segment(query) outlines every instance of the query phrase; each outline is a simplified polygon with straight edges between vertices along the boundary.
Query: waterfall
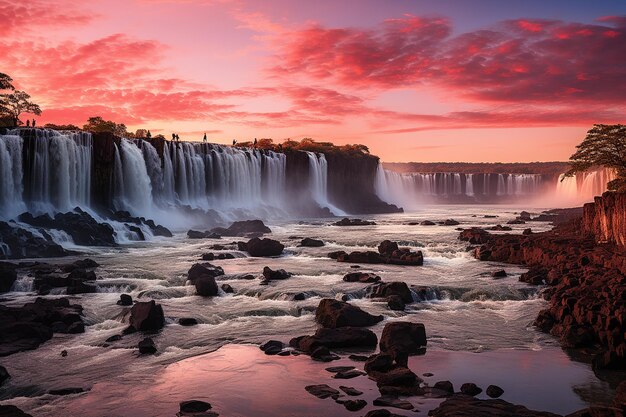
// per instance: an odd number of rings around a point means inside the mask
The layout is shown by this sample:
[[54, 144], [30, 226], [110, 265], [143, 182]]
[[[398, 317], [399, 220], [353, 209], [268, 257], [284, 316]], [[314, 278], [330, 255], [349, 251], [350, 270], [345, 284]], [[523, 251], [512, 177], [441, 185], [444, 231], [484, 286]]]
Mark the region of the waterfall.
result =
[[317, 154], [313, 152], [307, 151], [309, 162], [309, 179], [311, 191], [314, 199], [321, 207], [327, 207], [334, 215], [346, 215], [346, 213], [329, 203], [327, 194], [327, 179], [328, 165], [324, 154]]
[[138, 216], [149, 216], [152, 211], [152, 188], [146, 165], [142, 151], [133, 143], [126, 139], [122, 139], [119, 148], [115, 147], [114, 176], [114, 183], [116, 187], [114, 190], [114, 205], [117, 210], [127, 210], [132, 214]]
[[473, 179], [474, 174], [468, 174], [466, 177], [466, 189], [465, 193], [466, 195], [471, 197], [474, 196], [474, 192]]
[[26, 206], [23, 200], [23, 184], [22, 161], [22, 138], [16, 135], [4, 135], [0, 137], [0, 218], [11, 218], [26, 210]]
[[503, 174], [498, 174], [497, 190], [496, 194], [499, 196], [502, 196], [506, 194], [506, 186]]
[[615, 179], [615, 172], [611, 169], [601, 168], [577, 174], [567, 177], [563, 174], [560, 175], [556, 186], [556, 196], [559, 201], [568, 204], [580, 204], [592, 201], [594, 197], [600, 195], [607, 190], [607, 183]]

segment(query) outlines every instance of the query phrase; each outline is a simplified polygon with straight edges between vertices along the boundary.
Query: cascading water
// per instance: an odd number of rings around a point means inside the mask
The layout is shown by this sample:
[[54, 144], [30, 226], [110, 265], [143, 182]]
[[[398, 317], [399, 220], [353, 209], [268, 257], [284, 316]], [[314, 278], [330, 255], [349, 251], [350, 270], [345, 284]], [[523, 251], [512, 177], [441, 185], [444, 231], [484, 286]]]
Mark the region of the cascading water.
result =
[[592, 201], [595, 196], [599, 196], [607, 190], [607, 183], [616, 178], [613, 170], [603, 168], [568, 176], [564, 174], [560, 174], [556, 187], [556, 198], [561, 202], [565, 204], [580, 204]]
[[328, 164], [324, 154], [317, 154], [313, 152], [306, 152], [309, 159], [309, 171], [310, 185], [314, 200], [322, 207], [328, 207], [334, 215], [345, 215], [346, 213], [329, 203], [327, 193]]
[[22, 138], [16, 135], [4, 135], [0, 137], [0, 217], [10, 218], [22, 212], [26, 209], [23, 199], [22, 147]]
[[152, 211], [152, 188], [145, 161], [142, 151], [130, 141], [122, 138], [119, 149], [116, 145], [115, 153], [116, 151], [114, 166], [114, 183], [116, 187], [114, 191], [114, 205], [117, 210], [126, 210], [135, 215], [142, 216], [149, 216]]

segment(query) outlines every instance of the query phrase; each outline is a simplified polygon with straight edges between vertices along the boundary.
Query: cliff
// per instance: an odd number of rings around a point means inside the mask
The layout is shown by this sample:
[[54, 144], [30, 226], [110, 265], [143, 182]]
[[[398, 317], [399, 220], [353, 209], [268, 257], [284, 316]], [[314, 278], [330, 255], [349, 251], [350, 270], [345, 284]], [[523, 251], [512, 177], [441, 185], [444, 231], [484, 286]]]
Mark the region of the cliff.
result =
[[597, 242], [608, 242], [613, 243], [622, 247], [626, 246], [626, 193], [607, 192], [600, 196], [595, 198], [593, 203], [585, 204], [583, 209], [582, 226], [583, 231], [594, 236]]
[[92, 202], [99, 208], [103, 209], [112, 207], [113, 191], [113, 172], [115, 157], [115, 144], [120, 145], [121, 138], [109, 132], [102, 132], [93, 134], [92, 189]]

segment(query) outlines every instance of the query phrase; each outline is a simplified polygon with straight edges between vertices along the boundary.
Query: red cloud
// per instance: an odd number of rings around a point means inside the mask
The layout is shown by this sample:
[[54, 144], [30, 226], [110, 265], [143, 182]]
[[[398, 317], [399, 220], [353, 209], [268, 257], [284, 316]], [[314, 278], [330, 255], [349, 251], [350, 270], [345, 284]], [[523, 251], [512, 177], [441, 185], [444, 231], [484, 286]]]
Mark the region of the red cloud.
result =
[[82, 24], [89, 22], [92, 18], [92, 16], [75, 9], [68, 9], [65, 4], [63, 7], [55, 1], [31, 0], [26, 2], [23, 0], [0, 0], [0, 35], [6, 35], [11, 34], [15, 36], [20, 36], [23, 34], [15, 32], [32, 31], [36, 31], [43, 28], [58, 27], [65, 27], [69, 25]]

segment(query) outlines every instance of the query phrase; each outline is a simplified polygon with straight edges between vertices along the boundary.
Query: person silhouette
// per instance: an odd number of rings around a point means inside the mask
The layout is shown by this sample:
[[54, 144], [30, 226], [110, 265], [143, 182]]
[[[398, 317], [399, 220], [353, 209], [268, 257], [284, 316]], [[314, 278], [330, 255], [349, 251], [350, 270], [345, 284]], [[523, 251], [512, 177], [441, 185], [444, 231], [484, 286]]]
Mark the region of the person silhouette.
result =
[[237, 142], [236, 139], [233, 139], [232, 145], [235, 146]]
[[176, 134], [176, 141], [179, 142], [180, 140], [180, 138], [178, 134]]
[[32, 127], [34, 128], [36, 125], [36, 121], [34, 118], [32, 121]]
[[146, 136], [148, 139], [151, 138], [151, 133], [148, 129]]
[[257, 144], [257, 138], [255, 138], [254, 141], [254, 148], [256, 148]]
[[27, 128], [31, 127], [30, 126], [30, 119], [28, 119], [26, 125]]
[[173, 132], [172, 134], [172, 141], [175, 141], [176, 140], [176, 136]]
[[206, 133], [204, 133], [203, 142], [207, 142], [207, 137]]

